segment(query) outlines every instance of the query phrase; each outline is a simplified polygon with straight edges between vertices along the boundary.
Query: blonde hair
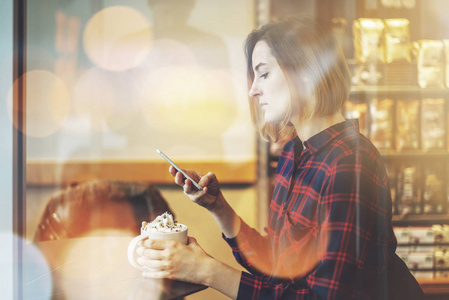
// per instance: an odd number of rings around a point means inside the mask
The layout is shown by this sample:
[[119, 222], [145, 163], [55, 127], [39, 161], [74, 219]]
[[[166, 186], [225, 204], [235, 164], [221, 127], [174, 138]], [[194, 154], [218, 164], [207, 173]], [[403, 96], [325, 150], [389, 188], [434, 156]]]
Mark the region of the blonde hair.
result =
[[[252, 31], [248, 36], [245, 42], [245, 49], [247, 61], [247, 68], [248, 84], [250, 88], [254, 79], [254, 73], [252, 63], [252, 56], [255, 45], [262, 40], [266, 42], [277, 62], [285, 74], [290, 88], [292, 101], [288, 112], [283, 121], [278, 124], [271, 124], [264, 122], [263, 116], [257, 103], [250, 98], [250, 110], [253, 123], [258, 129], [262, 137], [266, 139], [270, 138], [275, 141], [289, 139], [297, 136], [293, 126], [289, 121], [292, 105], [300, 105], [300, 123], [314, 116], [326, 117], [332, 115], [341, 110], [350, 93], [350, 74], [344, 55], [329, 25], [324, 22], [317, 20], [305, 15], [296, 15], [288, 17], [282, 21], [272, 22]], [[306, 99], [313, 99], [312, 103]]]

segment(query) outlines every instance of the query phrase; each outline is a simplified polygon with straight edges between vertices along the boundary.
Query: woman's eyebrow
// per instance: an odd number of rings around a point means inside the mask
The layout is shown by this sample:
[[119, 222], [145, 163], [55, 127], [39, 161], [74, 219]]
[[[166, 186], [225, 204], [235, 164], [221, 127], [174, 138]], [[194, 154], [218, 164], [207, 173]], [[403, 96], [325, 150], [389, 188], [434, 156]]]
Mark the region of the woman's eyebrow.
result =
[[256, 70], [254, 71], [258, 71], [260, 67], [265, 65], [267, 64], [262, 62], [258, 64], [257, 65], [254, 69]]

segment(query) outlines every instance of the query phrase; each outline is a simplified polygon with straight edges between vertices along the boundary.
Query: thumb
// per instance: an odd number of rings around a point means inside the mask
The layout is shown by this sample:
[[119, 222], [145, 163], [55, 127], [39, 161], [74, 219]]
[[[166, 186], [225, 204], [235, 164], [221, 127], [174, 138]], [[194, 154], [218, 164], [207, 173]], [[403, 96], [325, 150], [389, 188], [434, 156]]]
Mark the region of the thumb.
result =
[[196, 239], [196, 238], [189, 236], [188, 239], [188, 243], [186, 244], [190, 245], [194, 244], [198, 245], [198, 243]]
[[188, 247], [189, 247], [194, 251], [198, 253], [203, 253], [209, 256], [206, 252], [199, 244], [195, 238], [191, 237], [189, 237], [188, 243]]

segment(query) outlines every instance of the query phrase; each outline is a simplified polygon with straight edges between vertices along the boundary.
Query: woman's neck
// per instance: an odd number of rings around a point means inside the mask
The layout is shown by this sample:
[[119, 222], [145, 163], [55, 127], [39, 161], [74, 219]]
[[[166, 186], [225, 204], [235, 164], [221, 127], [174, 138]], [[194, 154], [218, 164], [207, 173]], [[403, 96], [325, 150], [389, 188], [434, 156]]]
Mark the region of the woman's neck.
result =
[[310, 119], [301, 123], [292, 121], [298, 136], [303, 142], [307, 140], [318, 133], [338, 123], [345, 121], [344, 117], [339, 113], [326, 117], [313, 117]]

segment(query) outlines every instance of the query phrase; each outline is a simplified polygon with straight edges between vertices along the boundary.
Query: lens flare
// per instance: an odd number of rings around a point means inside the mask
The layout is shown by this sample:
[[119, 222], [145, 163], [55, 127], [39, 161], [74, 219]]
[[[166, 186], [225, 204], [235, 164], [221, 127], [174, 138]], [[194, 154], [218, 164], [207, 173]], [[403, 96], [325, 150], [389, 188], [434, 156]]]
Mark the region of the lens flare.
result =
[[237, 108], [235, 102], [231, 76], [225, 71], [210, 70], [194, 66], [180, 66], [163, 68], [150, 74], [147, 78], [142, 98], [143, 114], [150, 125], [156, 128], [178, 133], [185, 133], [203, 135], [215, 135], [223, 132], [232, 124], [237, 114]]
[[[36, 70], [25, 73], [21, 79], [25, 81], [26, 87], [25, 91], [26, 103], [25, 111], [26, 115], [26, 126], [25, 133], [30, 136], [37, 137], [46, 137], [56, 132], [61, 127], [67, 116], [70, 108], [70, 94], [64, 81], [54, 74], [48, 71], [40, 70]], [[19, 78], [14, 83], [7, 96], [7, 104], [8, 114], [11, 120], [13, 120], [14, 126], [18, 127], [17, 119], [13, 119], [14, 108], [13, 105], [13, 91], [19, 88]]]
[[140, 13], [134, 9], [122, 6], [113, 6], [104, 9], [95, 14], [88, 22], [83, 33], [83, 45], [87, 55], [93, 63], [102, 68], [113, 71], [123, 71], [134, 67], [140, 64], [146, 57], [150, 48], [152, 37], [152, 31], [148, 20]]

